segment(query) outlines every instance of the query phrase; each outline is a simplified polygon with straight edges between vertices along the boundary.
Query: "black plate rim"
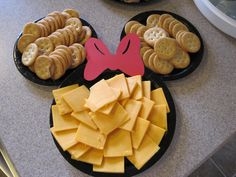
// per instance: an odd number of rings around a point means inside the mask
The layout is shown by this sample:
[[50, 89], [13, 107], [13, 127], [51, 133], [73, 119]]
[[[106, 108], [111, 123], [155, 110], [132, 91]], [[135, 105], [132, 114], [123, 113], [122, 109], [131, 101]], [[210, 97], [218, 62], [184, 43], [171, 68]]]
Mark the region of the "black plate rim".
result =
[[[20, 33], [17, 38], [14, 44], [13, 51], [13, 57], [15, 65], [17, 69], [23, 77], [32, 82], [38, 85], [47, 86], [60, 86], [64, 79], [65, 79], [70, 75], [77, 69], [81, 67], [85, 67], [85, 65], [84, 63], [82, 64], [78, 67], [74, 69], [68, 70], [66, 72], [60, 79], [54, 81], [50, 79], [46, 80], [43, 80], [39, 78], [25, 66], [22, 64], [21, 59], [21, 55], [23, 55], [18, 53], [20, 53], [17, 47], [17, 45], [18, 41], [22, 34], [23, 33]], [[90, 27], [92, 31], [92, 37], [97, 38], [98, 38], [97, 34], [95, 30], [92, 25], [82, 18], [80, 18], [82, 24]], [[34, 21], [37, 22], [46, 17], [44, 17]], [[32, 75], [34, 75], [34, 78], [32, 78]]]
[[[157, 163], [165, 153], [169, 147], [172, 141], [175, 132], [176, 124], [176, 113], [174, 101], [169, 90], [164, 82], [160, 78], [152, 77], [152, 76], [147, 74], [147, 75], [143, 76], [146, 78], [143, 80], [149, 80], [153, 83], [157, 84], [160, 87], [162, 87], [167, 99], [171, 112], [167, 114], [168, 122], [168, 127], [169, 131], [165, 134], [163, 140], [162, 140], [160, 145], [161, 145], [166, 142], [165, 147], [164, 147], [159, 150], [140, 170], [137, 170], [132, 164], [132, 166], [129, 170], [125, 169], [125, 173], [123, 174], [109, 173], [100, 173], [96, 172], [88, 171], [87, 170], [82, 168], [83, 169], [76, 167], [79, 165], [83, 165], [92, 166], [83, 162], [73, 160], [70, 158], [70, 154], [68, 152], [64, 152], [53, 136], [51, 133], [51, 135], [57, 148], [66, 161], [77, 169], [88, 175], [102, 177], [124, 177], [133, 176], [139, 174], [153, 166], [156, 162]], [[75, 72], [65, 79], [59, 87], [59, 88], [72, 84], [77, 83], [82, 84], [78, 82], [79, 78], [78, 75], [83, 76], [83, 70], [76, 70]], [[53, 126], [52, 115], [51, 109], [50, 107], [50, 111], [49, 122], [50, 128]], [[77, 81], [72, 81], [71, 79], [74, 75], [76, 75]], [[55, 100], [53, 100], [51, 105], [55, 104]], [[117, 71], [108, 71], [111, 72], [117, 73]], [[69, 84], [65, 83], [69, 82]]]
[[[203, 58], [204, 52], [204, 43], [202, 38], [198, 30], [193, 24], [183, 17], [179, 15], [169, 11], [159, 10], [151, 10], [149, 11], [145, 11], [138, 14], [129, 19], [125, 24], [130, 21], [133, 20], [137, 20], [139, 18], [143, 18], [143, 16], [147, 16], [153, 14], [162, 14], [166, 13], [170, 14], [176, 18], [178, 20], [187, 25], [190, 31], [195, 33], [199, 38], [201, 43], [201, 47], [199, 51], [198, 52], [194, 54], [190, 54], [191, 61], [190, 65], [187, 68], [183, 69], [175, 69], [173, 70], [177, 72], [176, 74], [172, 74], [164, 75], [155, 73], [146, 67], [144, 68], [153, 74], [161, 78], [165, 81], [168, 81], [180, 79], [190, 74], [194, 71], [196, 70], [196, 69], [200, 64]], [[192, 61], [193, 63], [191, 55], [192, 56], [194, 55], [199, 55], [196, 61], [195, 60], [193, 65], [191, 65]], [[125, 34], [124, 30], [125, 26], [124, 26], [121, 32], [120, 39], [121, 41]]]

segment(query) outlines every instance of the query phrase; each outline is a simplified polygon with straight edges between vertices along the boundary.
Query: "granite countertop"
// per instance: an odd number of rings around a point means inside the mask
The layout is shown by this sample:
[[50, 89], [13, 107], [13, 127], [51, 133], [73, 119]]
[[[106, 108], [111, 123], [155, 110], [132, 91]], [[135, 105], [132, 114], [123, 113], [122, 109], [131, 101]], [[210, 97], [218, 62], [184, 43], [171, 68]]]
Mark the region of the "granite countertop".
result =
[[235, 70], [236, 66], [236, 40], [224, 34], [212, 26], [200, 13], [192, 1], [188, 0], [160, 0], [156, 2], [140, 6], [129, 6], [110, 0], [59, 0], [55, 1], [51, 0], [36, 1], [28, 0], [10, 0], [6, 1], [1, 1], [0, 21], [1, 25], [0, 32], [0, 101], [0, 135], [15, 166], [21, 177], [49, 177], [53, 176], [64, 177], [87, 176], [76, 169], [64, 160], [57, 149], [52, 139], [49, 129], [49, 111], [52, 98], [51, 91], [53, 87], [45, 87], [34, 84], [22, 77], [16, 68], [12, 56], [12, 51], [14, 43], [23, 26], [26, 22], [33, 21], [55, 10], [62, 10], [66, 8], [73, 8], [77, 9], [81, 12], [81, 16], [92, 24], [101, 39], [114, 51], [119, 42], [120, 33], [125, 22], [131, 17], [140, 12], [150, 10], [157, 9], [171, 11], [184, 17], [193, 23], [202, 35], [205, 45], [205, 52], [203, 60], [198, 69], [188, 76], [180, 80], [166, 82], [169, 88], [175, 101], [177, 112], [177, 128], [174, 138], [170, 147], [163, 157], [152, 167], [138, 176], [179, 177], [186, 176], [204, 160], [210, 155], [231, 135], [236, 131], [236, 113], [235, 109], [236, 105], [236, 74]]

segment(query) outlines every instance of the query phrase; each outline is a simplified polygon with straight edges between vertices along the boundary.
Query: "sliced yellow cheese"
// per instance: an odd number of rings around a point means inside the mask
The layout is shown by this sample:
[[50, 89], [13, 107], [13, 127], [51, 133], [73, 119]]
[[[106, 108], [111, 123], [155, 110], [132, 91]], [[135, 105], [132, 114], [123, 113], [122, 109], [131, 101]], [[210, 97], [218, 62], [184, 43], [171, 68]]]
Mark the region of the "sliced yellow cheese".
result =
[[150, 123], [151, 122], [144, 119], [138, 117], [135, 124], [133, 131], [132, 133], [131, 131], [132, 145], [134, 149], [138, 149], [148, 129]]
[[93, 147], [97, 149], [103, 149], [106, 141], [106, 136], [98, 131], [91, 128], [86, 125], [81, 123], [79, 126], [75, 136], [77, 141], [78, 141], [87, 145]]
[[89, 114], [89, 111], [87, 110], [83, 110], [85, 111], [77, 112], [72, 112], [71, 116], [83, 123], [92, 128], [96, 130], [97, 128], [96, 124], [93, 122]]
[[116, 103], [117, 102], [113, 102], [111, 103], [110, 103], [107, 105], [98, 110], [98, 112], [106, 114], [110, 114]]
[[167, 116], [166, 105], [155, 105], [152, 110], [148, 118], [149, 121], [151, 121], [151, 123], [162, 128], [166, 130], [168, 129], [167, 120]]
[[122, 99], [124, 100], [120, 100], [119, 103], [123, 106], [127, 103], [129, 99]]
[[126, 79], [124, 74], [120, 74], [118, 75], [117, 75], [108, 80], [107, 81], [108, 85], [113, 88], [117, 89], [121, 91], [121, 96], [118, 98], [121, 100], [127, 98], [129, 98], [130, 95], [129, 90]]
[[56, 132], [53, 126], [50, 130], [54, 137], [58, 143], [62, 148], [65, 151], [71, 147], [78, 143], [78, 142], [75, 138], [76, 133], [77, 129], [66, 130], [64, 131]]
[[106, 143], [104, 149], [104, 157], [115, 157], [131, 155], [133, 154], [132, 150], [132, 146], [130, 132], [120, 129], [118, 129], [112, 132], [112, 133], [108, 135]]
[[75, 119], [70, 115], [60, 115], [58, 110], [58, 106], [57, 105], [53, 105], [51, 109], [52, 109], [52, 116], [54, 129], [55, 131], [59, 131], [73, 129], [78, 128], [79, 124], [79, 123], [80, 122]]
[[77, 84], [73, 84], [75, 85], [72, 85], [65, 87], [53, 90], [52, 92], [55, 100], [56, 104], [60, 104], [61, 99], [63, 94], [64, 94], [76, 88], [78, 88], [79, 85]]
[[77, 143], [77, 144], [67, 150], [74, 158], [78, 158], [87, 152], [91, 147], [86, 145], [82, 143]]
[[58, 106], [58, 108], [60, 115], [64, 115], [72, 112], [72, 109], [71, 108], [65, 101], [62, 97], [62, 95], [77, 88], [78, 88], [79, 85], [77, 84], [73, 84], [75, 85], [72, 85], [65, 87], [53, 90], [52, 92], [56, 103]]
[[162, 88], [160, 88], [153, 90], [151, 93], [151, 100], [152, 100], [154, 101], [156, 105], [164, 105], [162, 104], [166, 105], [167, 111], [169, 114], [170, 110], [170, 109], [164, 93]]
[[127, 156], [128, 160], [139, 170], [140, 169], [144, 166], [146, 162], [150, 160], [155, 153], [160, 149], [159, 146], [156, 145], [149, 136], [146, 135], [143, 140], [139, 148], [138, 149], [134, 149], [133, 152], [134, 152], [132, 156]]
[[124, 164], [124, 157], [104, 157], [101, 165], [93, 165], [93, 171], [97, 172], [112, 173], [124, 173], [125, 169]]
[[63, 98], [63, 96], [60, 101], [61, 102], [57, 104], [60, 115], [65, 115], [71, 113], [73, 111], [71, 107], [67, 104]]
[[147, 135], [157, 144], [155, 145], [159, 145], [164, 135], [166, 130], [157, 126], [153, 124], [150, 124], [149, 129], [148, 127]]
[[85, 98], [86, 100], [89, 96], [89, 90], [84, 86], [85, 85], [81, 86], [71, 91], [64, 94], [63, 97], [63, 98], [66, 102], [73, 110], [74, 112], [78, 112], [82, 111], [86, 109], [84, 106], [85, 102]]
[[145, 97], [144, 97], [141, 99], [142, 105], [141, 109], [139, 113], [139, 117], [146, 119], [147, 119], [154, 105], [154, 102], [151, 100]]
[[75, 160], [77, 160], [91, 164], [96, 165], [101, 165], [103, 160], [103, 151], [101, 150], [96, 149], [92, 148], [89, 150], [84, 154], [78, 158]]
[[90, 93], [89, 97], [86, 101], [86, 106], [91, 110], [94, 112], [108, 104], [113, 102], [117, 100], [119, 96], [118, 94], [118, 97], [114, 90], [110, 87], [109, 86], [105, 80], [104, 79], [98, 82], [90, 88]]
[[138, 101], [130, 99], [125, 105], [124, 108], [127, 112], [129, 116], [130, 120], [129, 120], [120, 127], [121, 128], [128, 131], [132, 131], [136, 121], [138, 115], [142, 105], [142, 103]]
[[143, 81], [142, 84], [143, 92], [143, 96], [149, 99], [151, 98], [151, 82], [149, 81]]
[[104, 113], [94, 112], [96, 113], [91, 112], [90, 114], [92, 118], [92, 119], [99, 129], [100, 131], [106, 135], [108, 134], [129, 120], [129, 116], [126, 110], [118, 103], [116, 103], [116, 104], [109, 115], [103, 114]]
[[132, 95], [134, 91], [138, 84], [137, 84], [136, 80], [135, 80], [131, 77], [127, 78], [126, 79], [128, 86], [130, 95]]
[[135, 81], [136, 81], [137, 85], [132, 94], [131, 93], [131, 98], [134, 98], [132, 99], [138, 100], [142, 98], [143, 96], [142, 83], [142, 79], [140, 75], [136, 75], [138, 76], [134, 76], [127, 78]]

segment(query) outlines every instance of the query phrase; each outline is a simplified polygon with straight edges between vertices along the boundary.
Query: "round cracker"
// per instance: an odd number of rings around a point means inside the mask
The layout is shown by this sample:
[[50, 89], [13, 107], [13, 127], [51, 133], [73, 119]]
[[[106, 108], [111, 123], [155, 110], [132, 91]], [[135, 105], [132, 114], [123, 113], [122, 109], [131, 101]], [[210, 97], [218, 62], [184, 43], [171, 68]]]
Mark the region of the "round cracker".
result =
[[32, 43], [28, 45], [24, 51], [22, 55], [22, 62], [25, 66], [29, 66], [33, 64], [35, 60], [38, 55], [38, 46], [34, 43]]
[[74, 35], [71, 29], [69, 28], [65, 28], [65, 31], [66, 29], [68, 36], [69, 34], [69, 45], [68, 46], [72, 45], [76, 40], [75, 38], [74, 40]]
[[179, 31], [183, 30], [184, 31], [189, 31], [187, 27], [181, 23], [178, 23], [174, 25], [171, 32], [173, 37], [176, 37], [176, 35]]
[[78, 11], [74, 9], [66, 9], [62, 12], [64, 12], [70, 15], [70, 19], [72, 17], [80, 18], [80, 15]]
[[51, 29], [49, 23], [44, 19], [46, 18], [43, 19], [36, 23], [42, 24], [45, 28], [46, 29], [45, 33], [46, 31], [46, 35], [47, 37], [50, 33]]
[[146, 51], [150, 49], [152, 49], [152, 48], [148, 46], [143, 46], [145, 47], [141, 47], [140, 52], [141, 57], [143, 58], [143, 56]]
[[149, 28], [145, 26], [140, 26], [137, 30], [136, 34], [140, 37], [143, 37], [144, 34]]
[[59, 36], [54, 35], [54, 33], [53, 33], [49, 36], [47, 37], [50, 39], [54, 46], [55, 47], [59, 45], [62, 45], [62, 41], [61, 38], [57, 37]]
[[131, 33], [135, 33], [136, 34], [139, 27], [144, 26], [139, 23], [137, 24], [135, 24], [131, 27], [130, 32]]
[[86, 57], [86, 52], [84, 47], [82, 47], [84, 46], [78, 43], [75, 43], [72, 45], [76, 47], [80, 50], [82, 58], [82, 61], [83, 63]]
[[30, 22], [31, 23], [27, 23], [24, 27], [23, 32], [23, 34], [30, 34], [37, 38], [41, 37], [42, 32], [40, 26], [38, 24]]
[[164, 20], [169, 17], [173, 17], [169, 14], [162, 14], [161, 16], [160, 14], [159, 20], [157, 25], [159, 26], [157, 27], [162, 27]]
[[38, 38], [35, 42], [35, 43], [38, 47], [39, 51], [39, 55], [45, 54], [43, 55], [48, 55], [54, 50], [54, 46], [50, 39], [47, 37], [40, 37], [42, 38]]
[[65, 71], [63, 67], [63, 64], [62, 63], [58, 58], [54, 57], [55, 58], [51, 58], [53, 62], [55, 67], [53, 75], [52, 74], [51, 79], [56, 80], [60, 78], [64, 75]]
[[130, 33], [130, 31], [131, 27], [135, 24], [139, 24], [139, 22], [137, 21], [130, 21], [126, 23], [125, 28], [125, 32], [126, 34]]
[[81, 23], [80, 19], [76, 18], [68, 18], [70, 19], [66, 20], [66, 24], [64, 25], [68, 26], [71, 25], [75, 27], [78, 31], [80, 31], [82, 27], [82, 21]]
[[77, 47], [73, 46], [68, 47], [72, 50], [72, 63], [70, 67], [72, 69], [78, 67], [82, 62], [82, 56], [80, 51]]
[[157, 24], [159, 20], [160, 16], [159, 14], [153, 14], [149, 16], [146, 21], [146, 26], [149, 27], [155, 27]]
[[154, 51], [150, 56], [148, 60], [148, 68], [152, 70], [153, 71], [155, 71], [154, 64], [153, 62], [155, 57], [157, 57], [157, 55]]
[[81, 42], [80, 40], [80, 42], [83, 46], [92, 35], [92, 33], [91, 29], [87, 26], [83, 26], [83, 28], [85, 32], [85, 36], [82, 40]]
[[159, 39], [155, 42], [154, 49], [160, 59], [168, 60], [172, 58], [174, 56], [176, 52], [177, 44], [176, 40], [168, 37], [164, 37]]
[[167, 32], [161, 28], [157, 27], [155, 27], [148, 29], [144, 34], [144, 39], [149, 45], [154, 46], [155, 41], [156, 41], [161, 38], [166, 37], [168, 37], [169, 36]]
[[153, 61], [155, 72], [161, 74], [169, 74], [173, 71], [174, 67], [172, 64], [167, 61], [159, 59], [158, 56], [156, 56]]
[[182, 49], [183, 48], [177, 47], [177, 51], [175, 55], [170, 61], [170, 63], [174, 65], [175, 68], [179, 69], [183, 69], [189, 66], [190, 62], [190, 58], [189, 54]]
[[170, 33], [169, 28], [170, 23], [174, 21], [175, 19], [172, 17], [167, 17], [163, 22], [162, 26], [164, 30], [168, 32], [169, 33]]
[[21, 36], [18, 41], [17, 46], [18, 50], [22, 53], [23, 53], [25, 49], [29, 44], [34, 42], [36, 39], [36, 37], [31, 34], [25, 34]]
[[37, 57], [34, 63], [34, 67], [36, 75], [41, 79], [46, 80], [50, 78], [53, 74], [54, 70], [54, 65], [52, 59], [45, 55], [40, 55], [42, 56]]

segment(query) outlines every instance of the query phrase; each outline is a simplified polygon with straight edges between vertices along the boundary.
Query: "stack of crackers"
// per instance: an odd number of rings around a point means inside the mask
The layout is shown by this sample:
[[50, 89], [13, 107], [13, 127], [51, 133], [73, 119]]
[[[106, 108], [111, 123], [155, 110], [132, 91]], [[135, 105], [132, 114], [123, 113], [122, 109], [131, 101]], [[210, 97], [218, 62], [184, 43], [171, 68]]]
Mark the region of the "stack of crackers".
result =
[[88, 39], [92, 36], [92, 30], [87, 26], [82, 26], [82, 21], [81, 23], [79, 12], [73, 9], [66, 9], [62, 12], [55, 11], [49, 14], [44, 18], [35, 23], [30, 22], [24, 26], [23, 33], [19, 40], [17, 45], [18, 49], [22, 54], [22, 63], [26, 66], [33, 72], [41, 79], [45, 80], [50, 79], [56, 80], [62, 77], [68, 69], [72, 69], [77, 67], [85, 60], [86, 54], [85, 49], [83, 46]]
[[163, 15], [156, 14], [152, 14], [147, 18], [146, 22], [146, 26], [142, 24], [137, 21], [129, 21], [125, 26], [125, 33], [136, 33], [139, 37], [141, 41], [141, 46], [140, 53], [143, 59], [145, 66], [155, 72], [161, 74], [169, 74], [175, 69], [183, 69], [189, 66], [190, 62], [190, 57], [188, 53], [195, 53], [199, 51], [201, 46], [201, 43], [197, 35], [189, 31], [188, 27], [184, 24], [176, 19], [170, 14], [161, 14]]

